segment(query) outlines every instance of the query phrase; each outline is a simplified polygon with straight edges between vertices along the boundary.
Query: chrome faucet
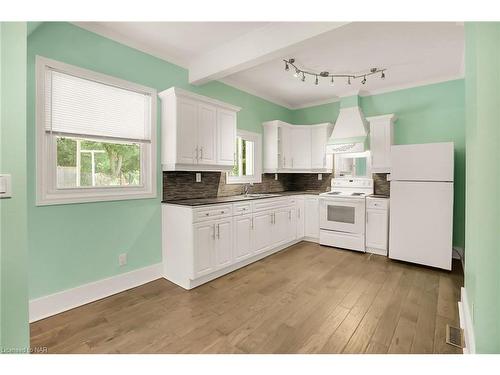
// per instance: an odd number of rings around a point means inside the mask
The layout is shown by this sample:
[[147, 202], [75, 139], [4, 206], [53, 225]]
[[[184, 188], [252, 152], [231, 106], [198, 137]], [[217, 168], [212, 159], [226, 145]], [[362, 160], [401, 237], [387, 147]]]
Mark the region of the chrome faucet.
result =
[[244, 185], [244, 195], [246, 196], [248, 195], [250, 186], [254, 185], [250, 183], [248, 183]]

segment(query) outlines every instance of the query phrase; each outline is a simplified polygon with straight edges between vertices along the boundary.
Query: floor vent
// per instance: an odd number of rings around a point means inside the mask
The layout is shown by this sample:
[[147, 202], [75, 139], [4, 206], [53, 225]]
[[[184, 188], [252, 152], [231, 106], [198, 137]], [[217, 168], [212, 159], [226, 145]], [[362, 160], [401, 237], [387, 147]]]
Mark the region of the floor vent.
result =
[[453, 327], [448, 324], [447, 323], [446, 330], [446, 343], [453, 346], [460, 348], [464, 348], [464, 338], [463, 329], [455, 327]]

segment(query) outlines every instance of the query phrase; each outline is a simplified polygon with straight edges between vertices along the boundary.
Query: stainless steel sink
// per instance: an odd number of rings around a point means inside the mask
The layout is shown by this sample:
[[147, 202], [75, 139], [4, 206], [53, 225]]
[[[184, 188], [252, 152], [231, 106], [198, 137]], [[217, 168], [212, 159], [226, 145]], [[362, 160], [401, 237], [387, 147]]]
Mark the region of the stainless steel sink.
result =
[[279, 196], [279, 194], [261, 193], [257, 193], [253, 194], [250, 194], [242, 195], [242, 198], [252, 199], [259, 198], [263, 198]]

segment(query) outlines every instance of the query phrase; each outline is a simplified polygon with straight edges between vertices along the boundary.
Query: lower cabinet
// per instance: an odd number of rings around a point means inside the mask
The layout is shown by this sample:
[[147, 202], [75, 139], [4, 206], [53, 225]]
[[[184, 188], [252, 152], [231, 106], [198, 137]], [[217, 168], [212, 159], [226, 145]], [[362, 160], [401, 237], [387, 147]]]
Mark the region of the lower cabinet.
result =
[[308, 196], [304, 198], [304, 211], [305, 215], [304, 232], [305, 230], [304, 236], [307, 238], [312, 238], [316, 239], [319, 238], [319, 200], [317, 196]]
[[366, 252], [387, 256], [388, 252], [389, 226], [389, 199], [369, 197], [366, 200], [366, 227], [365, 231], [366, 235]]
[[240, 261], [245, 259], [249, 257], [253, 254], [253, 231], [254, 233], [253, 224], [253, 218], [251, 214], [246, 215], [236, 216], [233, 220], [233, 230], [234, 236], [233, 255], [235, 261]]
[[[281, 197], [258, 202], [248, 206], [242, 215], [241, 205], [215, 205], [192, 208], [188, 206], [166, 204], [162, 206], [162, 232], [163, 266], [165, 278], [187, 289], [192, 288], [270, 254], [306, 236], [315, 237], [316, 230], [307, 227], [318, 223], [317, 199]], [[315, 208], [315, 213], [309, 212]]]

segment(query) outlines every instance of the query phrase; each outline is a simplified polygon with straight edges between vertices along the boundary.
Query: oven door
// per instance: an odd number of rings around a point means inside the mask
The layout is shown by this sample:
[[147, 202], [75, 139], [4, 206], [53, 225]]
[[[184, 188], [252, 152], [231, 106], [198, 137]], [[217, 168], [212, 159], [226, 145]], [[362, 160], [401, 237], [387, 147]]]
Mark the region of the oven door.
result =
[[365, 213], [365, 201], [360, 199], [354, 199], [348, 198], [344, 199], [320, 198], [320, 229], [352, 233], [364, 233]]

